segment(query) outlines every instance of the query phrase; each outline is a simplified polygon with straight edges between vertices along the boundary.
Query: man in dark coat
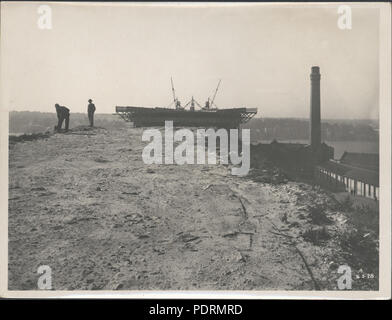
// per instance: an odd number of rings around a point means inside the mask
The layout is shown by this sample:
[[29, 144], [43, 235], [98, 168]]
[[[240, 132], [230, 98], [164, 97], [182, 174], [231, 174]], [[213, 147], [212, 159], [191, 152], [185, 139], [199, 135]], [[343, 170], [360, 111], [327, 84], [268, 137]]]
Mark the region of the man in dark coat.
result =
[[94, 113], [96, 109], [94, 104], [92, 103], [92, 99], [89, 99], [88, 102], [89, 102], [88, 107], [88, 117], [90, 125], [90, 127], [93, 127], [94, 123]]
[[65, 131], [68, 131], [69, 127], [70, 110], [64, 106], [60, 106], [60, 105], [56, 103], [55, 106], [58, 119], [58, 123], [56, 127], [55, 125], [55, 131], [60, 132], [61, 130], [62, 124], [65, 119]]

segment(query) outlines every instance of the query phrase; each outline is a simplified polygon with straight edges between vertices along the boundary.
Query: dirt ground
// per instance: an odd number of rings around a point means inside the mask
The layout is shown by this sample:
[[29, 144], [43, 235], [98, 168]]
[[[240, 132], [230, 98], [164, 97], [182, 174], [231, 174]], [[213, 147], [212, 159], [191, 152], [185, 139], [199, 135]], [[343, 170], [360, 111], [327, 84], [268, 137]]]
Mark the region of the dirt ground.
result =
[[[145, 144], [141, 140], [142, 129], [135, 128], [107, 130], [103, 128], [81, 128], [65, 134], [55, 134], [35, 140], [10, 144], [9, 164], [9, 290], [37, 290], [37, 270], [40, 265], [49, 265], [52, 270], [52, 287], [56, 290], [249, 290], [337, 290], [338, 266], [347, 263], [338, 236], [349, 227], [345, 213], [337, 209], [336, 201], [327, 193], [302, 183], [271, 184], [252, 181], [248, 178], [232, 176], [228, 165], [145, 165], [140, 157]], [[329, 222], [322, 226], [314, 226], [308, 209], [318, 202], [325, 207]], [[309, 230], [326, 232], [329, 236], [319, 241], [308, 241], [305, 236]], [[375, 289], [376, 283], [354, 278], [353, 289]], [[353, 276], [367, 271], [358, 267], [353, 272]]]

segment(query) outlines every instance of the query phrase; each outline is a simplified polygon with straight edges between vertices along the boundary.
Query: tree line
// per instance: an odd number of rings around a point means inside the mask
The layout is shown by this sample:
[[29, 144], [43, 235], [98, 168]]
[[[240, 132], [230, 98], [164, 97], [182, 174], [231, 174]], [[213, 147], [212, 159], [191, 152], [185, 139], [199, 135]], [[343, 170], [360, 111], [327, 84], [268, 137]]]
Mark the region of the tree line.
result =
[[[281, 118], [254, 118], [242, 127], [251, 129], [251, 141], [262, 140], [305, 140], [309, 139], [310, 129], [309, 120], [305, 119]], [[376, 141], [379, 139], [379, 135], [377, 127], [377, 122], [373, 120], [328, 120], [322, 121], [321, 128], [323, 141]]]

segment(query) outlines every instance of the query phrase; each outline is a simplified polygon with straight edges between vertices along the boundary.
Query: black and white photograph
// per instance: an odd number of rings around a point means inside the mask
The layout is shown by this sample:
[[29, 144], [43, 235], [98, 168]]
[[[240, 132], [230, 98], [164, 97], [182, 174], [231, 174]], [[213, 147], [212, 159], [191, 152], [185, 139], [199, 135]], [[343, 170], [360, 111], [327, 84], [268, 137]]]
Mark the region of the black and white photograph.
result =
[[205, 297], [227, 294], [240, 299], [287, 296], [303, 297], [390, 298], [391, 250], [391, 6], [386, 3], [250, 3], [14, 2], [3, 1], [1, 5], [0, 105], [1, 115], [1, 297], [15, 297], [110, 294], [125, 293], [131, 297], [176, 296], [189, 293]]

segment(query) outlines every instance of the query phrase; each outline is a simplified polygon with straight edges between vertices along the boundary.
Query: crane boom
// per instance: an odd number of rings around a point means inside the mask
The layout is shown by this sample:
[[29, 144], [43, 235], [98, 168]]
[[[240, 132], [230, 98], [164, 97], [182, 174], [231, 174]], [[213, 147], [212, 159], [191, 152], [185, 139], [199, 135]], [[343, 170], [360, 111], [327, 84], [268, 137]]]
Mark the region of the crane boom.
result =
[[216, 88], [215, 92], [211, 101], [211, 107], [213, 105], [215, 98], [221, 82], [221, 79], [220, 79]]
[[171, 83], [173, 96], [173, 100], [175, 103], [177, 99], [176, 99], [174, 86], [173, 81], [171, 76]]

